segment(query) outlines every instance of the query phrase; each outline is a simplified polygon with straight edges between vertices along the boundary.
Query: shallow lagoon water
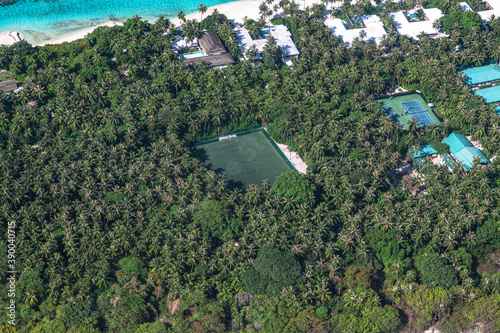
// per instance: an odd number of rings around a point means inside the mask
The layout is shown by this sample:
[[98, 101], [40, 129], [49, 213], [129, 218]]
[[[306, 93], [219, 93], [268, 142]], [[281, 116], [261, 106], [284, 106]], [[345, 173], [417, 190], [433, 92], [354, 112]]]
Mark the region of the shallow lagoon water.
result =
[[30, 0], [20, 0], [17, 4], [0, 7], [0, 31], [13, 30], [22, 32], [30, 43], [38, 43], [65, 35], [107, 22], [112, 18], [122, 21], [137, 14], [148, 21], [153, 22], [161, 15], [171, 18], [176, 18], [178, 12], [182, 10], [187, 15], [198, 11], [198, 6], [200, 2], [208, 7], [228, 2], [232, 0], [40, 0], [36, 1]]

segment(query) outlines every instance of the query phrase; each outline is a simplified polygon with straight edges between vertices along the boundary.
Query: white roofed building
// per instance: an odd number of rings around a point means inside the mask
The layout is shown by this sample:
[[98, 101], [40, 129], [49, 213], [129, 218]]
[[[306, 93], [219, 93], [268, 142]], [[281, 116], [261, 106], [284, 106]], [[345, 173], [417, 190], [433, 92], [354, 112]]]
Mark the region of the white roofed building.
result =
[[244, 59], [247, 59], [247, 53], [254, 44], [258, 53], [255, 59], [261, 59], [260, 53], [262, 53], [267, 42], [267, 36], [272, 36], [276, 41], [277, 46], [280, 47], [285, 64], [291, 66], [291, 59], [297, 57], [300, 53], [292, 39], [291, 34], [287, 28], [283, 25], [276, 25], [264, 29], [260, 32], [263, 38], [254, 40], [246, 28], [239, 27], [235, 29], [238, 44], [243, 50]]
[[433, 27], [434, 22], [443, 16], [441, 10], [434, 8], [422, 8], [426, 18], [424, 21], [420, 21], [412, 22], [408, 20], [407, 13], [403, 11], [399, 11], [395, 13], [390, 14], [394, 20], [399, 34], [409, 36], [415, 39], [419, 39], [417, 36], [423, 33], [431, 37], [444, 37], [445, 35], [442, 31], [438, 30]]
[[175, 40], [171, 42], [171, 47], [172, 45], [173, 50], [177, 52], [184, 49], [199, 48], [198, 38], [197, 40], [196, 37], [193, 41], [189, 42], [187, 41], [185, 37], [181, 36], [177, 36]]
[[471, 7], [465, 2], [460, 2], [459, 4], [460, 8], [464, 11], [473, 11]]
[[486, 5], [489, 9], [485, 11], [482, 11], [478, 12], [479, 16], [485, 21], [489, 21], [493, 15], [497, 18], [500, 17], [500, 0], [488, 0], [484, 2], [486, 3]]
[[[378, 16], [372, 15], [367, 15], [365, 16], [361, 16], [360, 20], [362, 21], [364, 28], [347, 29], [345, 21], [335, 18], [326, 19], [325, 24], [332, 32], [336, 36], [343, 39], [345, 46], [351, 46], [355, 38], [358, 37], [365, 42], [374, 42], [378, 44], [384, 37], [387, 33], [382, 22]], [[361, 34], [363, 34], [363, 38], [361, 38]]]

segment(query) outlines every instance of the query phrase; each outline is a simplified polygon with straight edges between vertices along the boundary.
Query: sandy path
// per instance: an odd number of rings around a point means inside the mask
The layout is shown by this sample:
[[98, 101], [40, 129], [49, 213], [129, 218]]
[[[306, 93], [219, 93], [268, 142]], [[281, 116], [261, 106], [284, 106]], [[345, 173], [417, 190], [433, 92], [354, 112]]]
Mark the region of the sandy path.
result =
[[306, 174], [307, 166], [307, 165], [301, 157], [295, 152], [289, 150], [289, 146], [275, 142], [276, 144], [294, 167], [297, 171], [303, 174]]

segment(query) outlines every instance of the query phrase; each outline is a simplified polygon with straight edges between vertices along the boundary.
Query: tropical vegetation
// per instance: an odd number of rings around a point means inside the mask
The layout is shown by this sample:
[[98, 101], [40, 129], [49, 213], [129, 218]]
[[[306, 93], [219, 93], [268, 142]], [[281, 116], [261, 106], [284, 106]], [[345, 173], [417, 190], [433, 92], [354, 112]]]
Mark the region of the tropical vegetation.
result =
[[[175, 37], [170, 21], [161, 17], [154, 25], [134, 17], [121, 26], [101, 27], [85, 38], [72, 43], [34, 47], [25, 42], [0, 47], [0, 66], [14, 74], [23, 88], [17, 93], [0, 93], [0, 226], [2, 234], [15, 222], [16, 244], [16, 327], [2, 326], [4, 332], [377, 332], [419, 331], [433, 326], [449, 333], [476, 327], [486, 332], [500, 331], [500, 274], [497, 267], [500, 256], [500, 171], [497, 157], [500, 151], [500, 121], [493, 108], [471, 92], [457, 69], [499, 61], [500, 20], [489, 21], [487, 30], [473, 27], [466, 36], [457, 28], [448, 38], [412, 40], [391, 31], [380, 46], [355, 41], [349, 49], [324, 26], [318, 7], [299, 12], [288, 5], [284, 22], [288, 25], [301, 52], [291, 68], [276, 61], [242, 61], [221, 70], [210, 69], [204, 64], [188, 68], [169, 45]], [[194, 155], [194, 142], [209, 136], [263, 123], [275, 141], [287, 144], [308, 162], [307, 175], [285, 174], [274, 185], [271, 179], [247, 188], [230, 187], [224, 176], [208, 168]], [[394, 183], [393, 170], [410, 159], [407, 148], [441, 139], [453, 131], [478, 139], [492, 163], [478, 169], [449, 171], [444, 165], [423, 169], [426, 190], [417, 195]], [[385, 116], [376, 98], [399, 87], [422, 92], [427, 101], [435, 103], [442, 125], [402, 129]], [[213, 24], [227, 47], [236, 40], [224, 17], [205, 17], [201, 25]], [[279, 59], [276, 46], [268, 46], [262, 59]], [[5, 287], [0, 292], [2, 305], [10, 300]], [[0, 240], [1, 253], [7, 254], [7, 236]], [[1, 266], [7, 267], [7, 255], [1, 255]], [[1, 269], [0, 278], [6, 282], [6, 269]]]

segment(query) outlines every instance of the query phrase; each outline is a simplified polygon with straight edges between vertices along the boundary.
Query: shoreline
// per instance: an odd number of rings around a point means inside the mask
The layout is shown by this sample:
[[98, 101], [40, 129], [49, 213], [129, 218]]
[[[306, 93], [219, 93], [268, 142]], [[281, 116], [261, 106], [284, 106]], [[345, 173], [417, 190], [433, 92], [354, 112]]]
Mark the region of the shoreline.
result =
[[[218, 12], [225, 15], [229, 21], [236, 25], [238, 23], [244, 24], [244, 18], [255, 19], [256, 21], [259, 17], [259, 7], [263, 0], [239, 0], [213, 6], [209, 7], [202, 17], [206, 17], [210, 15], [217, 9]], [[59, 44], [65, 42], [71, 42], [83, 38], [97, 28], [101, 26], [106, 26], [110, 27], [124, 24], [121, 22], [109, 21], [103, 24], [73, 32], [69, 34], [55, 37], [37, 44], [33, 44], [33, 46], [43, 46], [49, 44]], [[298, 5], [299, 9], [303, 9], [304, 5], [308, 8], [314, 4], [320, 4], [321, 0], [299, 0]], [[186, 20], [196, 19], [198, 22], [200, 19], [200, 12], [185, 15]], [[179, 26], [182, 21], [176, 17], [167, 17], [175, 26]], [[275, 4], [279, 4], [279, 0], [275, 0], [268, 8], [273, 8]], [[278, 16], [283, 12], [279, 9], [278, 13], [272, 13]], [[8, 33], [11, 31], [0, 32], [0, 36]], [[145, 17], [142, 19], [148, 20], [151, 18]], [[4, 44], [0, 38], [0, 45]], [[335, 5], [342, 3], [338, 1]], [[331, 4], [328, 8], [331, 8]]]
[[85, 38], [86, 35], [91, 33], [93, 31], [99, 27], [105, 26], [110, 27], [117, 26], [121, 26], [124, 24], [121, 22], [109, 21], [105, 23], [97, 26], [84, 29], [64, 36], [58, 37], [42, 43], [32, 45], [35, 46], [42, 46], [50, 44], [60, 44], [64, 42], [71, 42], [76, 40]]

